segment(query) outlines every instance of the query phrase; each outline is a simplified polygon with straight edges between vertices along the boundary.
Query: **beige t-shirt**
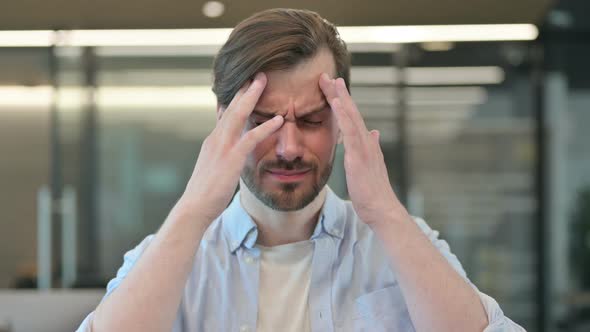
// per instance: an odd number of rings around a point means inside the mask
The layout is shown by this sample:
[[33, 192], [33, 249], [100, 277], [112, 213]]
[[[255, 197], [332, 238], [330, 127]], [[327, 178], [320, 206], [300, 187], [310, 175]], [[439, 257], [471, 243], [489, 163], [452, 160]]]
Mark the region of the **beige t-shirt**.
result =
[[271, 247], [257, 246], [261, 250], [260, 261], [259, 308], [257, 322], [257, 331], [261, 332], [274, 331], [288, 332], [291, 331], [311, 331], [308, 307], [308, 297], [310, 284], [311, 266], [313, 251], [313, 244], [310, 240]]

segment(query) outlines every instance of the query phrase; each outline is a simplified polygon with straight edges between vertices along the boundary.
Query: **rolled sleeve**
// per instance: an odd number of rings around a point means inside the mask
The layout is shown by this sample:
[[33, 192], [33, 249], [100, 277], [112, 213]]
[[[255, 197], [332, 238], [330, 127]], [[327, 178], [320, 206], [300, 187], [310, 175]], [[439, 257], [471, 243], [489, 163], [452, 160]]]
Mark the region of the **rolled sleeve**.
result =
[[527, 332], [524, 328], [517, 324], [507, 317], [505, 316], [498, 303], [491, 297], [483, 293], [476, 289], [486, 312], [488, 320], [488, 326], [484, 330], [484, 332]]
[[[139, 244], [133, 249], [125, 253], [124, 258], [123, 264], [118, 270], [115, 278], [111, 279], [107, 285], [106, 294], [103, 296], [102, 301], [114, 291], [126, 277], [141, 255], [147, 247], [152, 240], [155, 235], [149, 235]], [[75, 332], [92, 332], [91, 323], [95, 312], [91, 312], [84, 320]]]
[[91, 325], [93, 324], [91, 324], [94, 313], [95, 312], [91, 312], [83, 321], [76, 331], [74, 332], [92, 332]]
[[155, 235], [149, 235], [139, 244], [133, 249], [129, 251], [124, 254], [124, 259], [123, 264], [118, 270], [115, 278], [111, 279], [107, 285], [106, 293], [103, 300], [115, 290], [126, 277], [144, 251], [152, 240]]
[[423, 232], [437, 249], [449, 263], [474, 289], [478, 294], [485, 309], [488, 320], [488, 325], [484, 330], [484, 332], [526, 332], [526, 330], [505, 316], [498, 303], [491, 297], [479, 291], [475, 285], [468, 279], [466, 273], [457, 257], [452, 253], [447, 242], [439, 238], [439, 232], [431, 229], [423, 219], [415, 217], [413, 219]]

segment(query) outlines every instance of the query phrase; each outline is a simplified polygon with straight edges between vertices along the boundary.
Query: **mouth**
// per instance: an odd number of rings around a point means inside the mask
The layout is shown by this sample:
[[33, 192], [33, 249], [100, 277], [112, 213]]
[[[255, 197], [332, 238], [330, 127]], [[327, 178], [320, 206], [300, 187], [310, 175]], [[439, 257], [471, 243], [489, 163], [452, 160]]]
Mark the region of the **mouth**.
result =
[[306, 176], [310, 173], [311, 169], [299, 169], [295, 170], [275, 169], [267, 169], [266, 172], [274, 179], [281, 182], [295, 182], [303, 180]]

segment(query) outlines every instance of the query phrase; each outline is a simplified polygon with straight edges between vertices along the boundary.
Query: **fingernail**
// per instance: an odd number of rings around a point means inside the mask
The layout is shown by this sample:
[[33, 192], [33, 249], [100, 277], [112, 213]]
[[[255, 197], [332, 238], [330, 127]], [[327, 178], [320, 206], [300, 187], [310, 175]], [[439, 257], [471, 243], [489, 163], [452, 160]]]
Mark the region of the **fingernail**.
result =
[[254, 80], [260, 80], [264, 78], [265, 76], [264, 72], [259, 72], [255, 75]]
[[254, 77], [250, 83], [249, 87], [247, 88], [253, 88], [257, 86], [257, 84], [261, 84], [260, 82], [263, 80], [264, 76], [265, 76], [263, 72], [258, 72]]

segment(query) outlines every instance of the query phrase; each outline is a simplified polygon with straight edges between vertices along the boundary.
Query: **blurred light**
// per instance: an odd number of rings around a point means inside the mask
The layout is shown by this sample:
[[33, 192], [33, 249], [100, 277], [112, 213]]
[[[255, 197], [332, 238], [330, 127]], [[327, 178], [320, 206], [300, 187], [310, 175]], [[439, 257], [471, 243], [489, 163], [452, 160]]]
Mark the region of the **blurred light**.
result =
[[434, 106], [438, 107], [444, 105], [473, 105], [484, 104], [489, 97], [485, 88], [473, 86], [471, 87], [430, 87], [408, 88], [407, 93], [408, 104], [412, 106]]
[[454, 43], [450, 42], [425, 42], [420, 45], [424, 50], [432, 52], [443, 51], [448, 51], [454, 48]]
[[476, 84], [500, 84], [504, 79], [504, 72], [502, 68], [493, 66], [485, 66], [481, 67], [434, 67], [408, 68], [406, 71], [406, 78], [409, 85], [453, 85]]
[[224, 12], [225, 8], [224, 4], [218, 1], [207, 1], [203, 6], [202, 10], [204, 15], [208, 17], [213, 18], [220, 17]]
[[159, 68], [149, 68], [151, 69], [125, 70], [116, 69], [112, 70], [104, 70], [101, 74], [101, 82], [100, 86], [125, 87], [139, 87], [153, 85], [156, 81], [158, 86], [168, 86], [172, 87], [181, 86], [188, 86], [186, 87], [212, 85], [213, 79], [211, 69], [203, 68], [188, 70], [181, 68], [174, 69], [170, 68], [165, 69]]
[[[488, 99], [488, 94], [486, 88], [479, 86], [448, 86], [446, 87], [409, 87], [404, 90], [407, 104], [412, 106], [437, 109], [444, 106], [477, 105], [484, 104]], [[388, 113], [380, 115], [390, 114], [391, 107], [399, 103], [398, 93], [394, 91], [384, 94], [385, 89], [364, 86], [358, 87], [353, 87], [353, 98], [359, 106], [380, 106], [376, 109], [381, 109]], [[370, 107], [372, 110], [376, 107]]]
[[226, 28], [218, 29], [181, 29], [159, 30], [72, 30], [69, 39], [69, 46], [171, 46], [194, 45], [221, 45], [227, 40], [232, 29]]
[[[415, 26], [376, 26], [354, 27], [339, 27], [338, 30], [344, 41], [351, 44], [384, 43], [412, 43], [435, 42], [528, 40], [534, 40], [538, 35], [538, 30], [533, 24], [498, 24], [496, 25], [449, 25]], [[227, 40], [232, 28], [219, 28], [217, 29], [178, 29], [158, 30], [154, 29], [136, 30], [75, 30], [63, 31], [63, 36], [60, 36], [59, 45], [68, 46], [146, 46], [221, 45]], [[0, 31], [0, 47], [26, 47], [33, 46], [44, 47], [52, 45], [53, 31]]]
[[49, 107], [52, 99], [52, 88], [48, 86], [38, 86], [34, 87], [20, 86], [4, 86], [0, 88], [0, 106], [4, 107], [17, 106], [40, 107]]
[[459, 121], [463, 121], [471, 116], [475, 113], [475, 108], [470, 105], [466, 105], [462, 107], [458, 107], [453, 105], [453, 107], [440, 107], [432, 109], [417, 109], [414, 107], [409, 113], [409, 119], [412, 121], [435, 121], [438, 123], [445, 121], [450, 121], [454, 122]]
[[[159, 109], [189, 107], [191, 110], [201, 108], [215, 109], [217, 102], [210, 86], [170, 87], [151, 86], [149, 87], [101, 87], [96, 89], [94, 99], [98, 107], [103, 108], [107, 111], [114, 108], [161, 108]], [[47, 107], [52, 103], [53, 88], [48, 86], [29, 87], [23, 86], [2, 86], [0, 90], [0, 107]], [[58, 89], [57, 100], [60, 109], [67, 110], [79, 108], [87, 103], [88, 89], [79, 87], [67, 87]]]
[[0, 47], [46, 47], [51, 46], [52, 42], [53, 31], [47, 31], [38, 30], [34, 31], [0, 31]]
[[97, 105], [100, 107], [132, 107], [151, 108], [155, 107], [162, 108], [187, 107], [207, 107], [214, 110], [216, 106], [216, 98], [212, 91], [210, 86], [202, 86], [194, 87], [102, 87], [97, 89]]
[[359, 42], [368, 43], [416, 43], [441, 41], [448, 42], [471, 41], [492, 41], [515, 40], [534, 40], [538, 35], [538, 29], [533, 24], [491, 24], [485, 25], [435, 25], [413, 26], [345, 27], [338, 28], [343, 39], [348, 43], [355, 43]]
[[[494, 66], [469, 66], [467, 67], [410, 67], [406, 68], [404, 74], [408, 85], [471, 85], [498, 84], [504, 81], [505, 75], [502, 68]], [[385, 70], [384, 67], [375, 67], [368, 66], [364, 67], [355, 67], [351, 68], [351, 73], [352, 81], [356, 84], [397, 84], [400, 80], [400, 72], [395, 68], [389, 68]]]
[[400, 44], [386, 44], [364, 43], [348, 43], [347, 48], [349, 52], [357, 52], [362, 53], [360, 52], [383, 53], [389, 53], [389, 54], [393, 53], [398, 52], [400, 48]]

